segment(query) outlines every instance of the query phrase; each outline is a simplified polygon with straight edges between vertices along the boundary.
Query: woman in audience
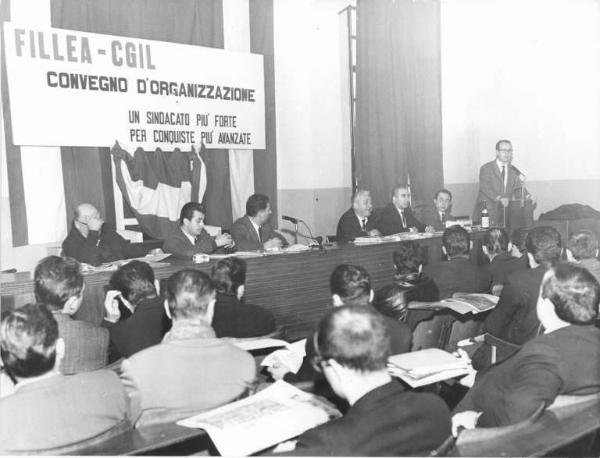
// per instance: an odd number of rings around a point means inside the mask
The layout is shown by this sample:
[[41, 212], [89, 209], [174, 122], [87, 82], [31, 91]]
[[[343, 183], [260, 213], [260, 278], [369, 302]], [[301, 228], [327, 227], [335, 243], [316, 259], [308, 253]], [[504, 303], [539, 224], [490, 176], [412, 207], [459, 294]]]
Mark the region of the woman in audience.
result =
[[211, 277], [217, 292], [217, 298], [212, 325], [217, 337], [233, 337], [242, 338], [262, 336], [273, 332], [275, 328], [275, 320], [271, 312], [258, 306], [242, 303], [245, 287], [247, 265], [245, 261], [236, 257], [230, 257], [219, 260], [212, 268]]
[[171, 324], [164, 310], [162, 298], [157, 294], [153, 269], [147, 263], [139, 261], [132, 261], [120, 267], [111, 277], [105, 301], [106, 316], [102, 325], [109, 329], [110, 337], [109, 362], [115, 361], [122, 357], [128, 357], [148, 347], [160, 343]]

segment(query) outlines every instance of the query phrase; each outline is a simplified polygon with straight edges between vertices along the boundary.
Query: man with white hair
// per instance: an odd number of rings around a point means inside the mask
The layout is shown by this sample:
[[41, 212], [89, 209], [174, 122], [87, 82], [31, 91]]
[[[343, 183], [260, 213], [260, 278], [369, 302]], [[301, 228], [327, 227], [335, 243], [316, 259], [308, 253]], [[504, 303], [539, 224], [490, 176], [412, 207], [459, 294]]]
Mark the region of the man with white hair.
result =
[[351, 201], [352, 207], [345, 212], [341, 217], [337, 226], [336, 237], [338, 243], [346, 243], [351, 241], [358, 237], [371, 236], [380, 235], [375, 219], [372, 217], [373, 209], [372, 199], [369, 191], [361, 190], [352, 195]]

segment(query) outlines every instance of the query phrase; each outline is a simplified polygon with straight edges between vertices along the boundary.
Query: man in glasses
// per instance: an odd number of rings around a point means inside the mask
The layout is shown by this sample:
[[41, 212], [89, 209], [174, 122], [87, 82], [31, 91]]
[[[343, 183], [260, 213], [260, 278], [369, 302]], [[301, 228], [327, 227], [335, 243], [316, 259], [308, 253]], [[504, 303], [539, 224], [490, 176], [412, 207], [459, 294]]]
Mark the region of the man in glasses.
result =
[[322, 371], [337, 395], [349, 402], [350, 408], [343, 417], [307, 431], [298, 438], [293, 455], [332, 456], [360, 455], [364, 456], [419, 455], [432, 451], [450, 435], [450, 418], [448, 409], [442, 399], [433, 394], [406, 391], [403, 385], [392, 379], [386, 368], [387, 360], [391, 353], [391, 336], [384, 317], [369, 307], [355, 306], [342, 306], [334, 309], [323, 318], [314, 337], [317, 353], [312, 359], [312, 363]]

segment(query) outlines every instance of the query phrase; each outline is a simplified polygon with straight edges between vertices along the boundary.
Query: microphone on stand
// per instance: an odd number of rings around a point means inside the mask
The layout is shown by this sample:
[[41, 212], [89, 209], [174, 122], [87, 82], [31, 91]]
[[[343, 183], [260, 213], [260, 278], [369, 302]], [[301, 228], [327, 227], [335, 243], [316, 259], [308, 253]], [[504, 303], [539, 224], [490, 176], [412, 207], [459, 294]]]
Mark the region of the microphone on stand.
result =
[[290, 222], [293, 224], [298, 224], [298, 222], [303, 221], [299, 218], [296, 218], [291, 216], [283, 215], [281, 216], [282, 220], [285, 220]]
[[511, 163], [510, 166], [515, 172], [517, 174], [520, 181], [525, 181], [526, 177], [518, 168]]
[[303, 235], [305, 237], [317, 243], [320, 250], [324, 249], [323, 244], [322, 246], [323, 237], [320, 236], [315, 238], [313, 235], [311, 230], [304, 220], [294, 217], [286, 215], [281, 215], [282, 220], [288, 221], [295, 225], [295, 243], [298, 243], [298, 223], [302, 223], [308, 230], [310, 235], [307, 237]]

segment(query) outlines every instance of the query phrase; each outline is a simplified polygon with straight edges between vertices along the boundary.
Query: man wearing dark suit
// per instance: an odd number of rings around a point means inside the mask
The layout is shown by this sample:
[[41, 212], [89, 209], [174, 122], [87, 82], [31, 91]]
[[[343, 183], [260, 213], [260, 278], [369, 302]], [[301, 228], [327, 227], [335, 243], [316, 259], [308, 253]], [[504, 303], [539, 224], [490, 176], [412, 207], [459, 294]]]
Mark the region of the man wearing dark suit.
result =
[[392, 196], [392, 202], [382, 210], [379, 221], [379, 230], [384, 235], [389, 235], [404, 232], [424, 232], [426, 229], [433, 232], [433, 228], [427, 227], [414, 216], [410, 208], [410, 191], [407, 185], [398, 185], [393, 189]]
[[126, 397], [118, 377], [114, 372], [105, 370], [78, 374], [67, 377], [61, 374], [58, 369], [64, 346], [59, 336], [58, 326], [51, 313], [42, 304], [30, 304], [7, 312], [0, 325], [0, 344], [2, 360], [6, 371], [16, 382], [15, 393], [0, 399], [0, 451], [4, 454], [15, 454], [19, 452], [34, 453], [41, 450], [69, 445], [97, 436], [110, 430], [127, 419]]
[[182, 208], [180, 213], [179, 224], [165, 240], [163, 247], [164, 253], [171, 253], [175, 258], [191, 260], [195, 254], [202, 253], [211, 253], [221, 247], [233, 247], [231, 236], [228, 234], [223, 234], [216, 236], [210, 236], [204, 227], [204, 223], [206, 212], [203, 204], [196, 202], [188, 202]]
[[132, 244], [119, 235], [113, 228], [102, 220], [97, 209], [90, 204], [83, 203], [76, 208], [71, 229], [67, 237], [63, 242], [62, 247], [64, 256], [72, 257], [79, 261], [96, 266], [102, 263], [124, 259], [145, 256], [148, 252], [148, 248], [140, 244]]
[[167, 317], [163, 305], [163, 299], [157, 295], [153, 270], [147, 263], [135, 260], [122, 266], [111, 276], [105, 302], [106, 314], [102, 325], [108, 329], [110, 334], [109, 357], [109, 362], [113, 362], [122, 357], [126, 358], [150, 346], [159, 344], [170, 326], [170, 321]]
[[324, 374], [336, 394], [347, 401], [351, 407], [344, 416], [307, 431], [298, 437], [293, 455], [348, 456], [400, 456], [425, 454], [437, 448], [450, 434], [450, 421], [448, 409], [442, 399], [433, 394], [408, 391], [399, 383], [391, 378], [386, 368], [387, 358], [392, 354], [390, 336], [382, 315], [367, 307], [355, 306], [343, 306], [333, 310], [320, 322], [317, 332], [317, 352], [312, 361]]
[[336, 237], [338, 243], [346, 243], [352, 241], [357, 237], [380, 235], [375, 219], [371, 217], [373, 212], [372, 200], [369, 191], [362, 190], [355, 193], [351, 198], [352, 207], [343, 214], [340, 219], [337, 226]]
[[515, 354], [505, 361], [477, 374], [475, 383], [455, 410], [456, 414], [453, 418], [453, 433], [460, 427], [472, 428], [476, 426], [489, 427], [509, 425], [526, 419], [542, 404], [549, 406], [559, 394], [576, 395], [590, 394], [600, 391], [600, 329], [594, 325], [597, 318], [600, 299], [600, 285], [590, 273], [579, 266], [563, 263], [551, 269], [545, 274], [536, 308], [545, 333], [528, 342]]
[[121, 379], [129, 399], [131, 418], [137, 419], [136, 425], [171, 422], [199, 412], [231, 402], [247, 391], [253, 384], [256, 373], [255, 361], [250, 354], [221, 339], [217, 339], [211, 325], [216, 296], [214, 287], [207, 273], [194, 269], [185, 269], [174, 274], [167, 280], [166, 293], [169, 314], [172, 319], [172, 327], [160, 344], [145, 349], [124, 360], [121, 366]]
[[232, 337], [243, 338], [263, 336], [275, 331], [275, 320], [273, 315], [270, 311], [255, 305], [242, 303], [245, 289], [246, 272], [247, 268], [246, 262], [242, 259], [234, 257], [229, 257], [218, 261], [211, 268], [211, 278], [217, 291], [217, 300], [215, 306], [212, 325], [217, 337]]
[[448, 257], [448, 261], [443, 261], [426, 265], [423, 272], [434, 280], [440, 291], [440, 299], [451, 297], [454, 292], [475, 293], [489, 292], [491, 280], [491, 274], [483, 269], [472, 264], [469, 259], [469, 255], [472, 245], [469, 233], [460, 226], [456, 225], [448, 228], [444, 231], [442, 239], [442, 251]]
[[540, 226], [529, 230], [526, 241], [527, 253], [531, 269], [518, 271], [508, 276], [497, 305], [487, 317], [485, 321], [485, 330], [494, 336], [517, 345], [521, 345], [537, 336], [540, 331], [540, 324], [536, 312], [536, 306], [539, 289], [545, 271], [560, 260], [561, 246], [560, 234], [552, 227]]
[[492, 293], [499, 296], [502, 290], [507, 277], [512, 273], [518, 271], [523, 270], [528, 268], [528, 263], [523, 262], [522, 258], [517, 258], [510, 254], [512, 250], [512, 245], [505, 230], [501, 228], [491, 228], [484, 235], [482, 249], [485, 255], [489, 260], [489, 264], [485, 265], [484, 269], [492, 275]]
[[[479, 191], [474, 211], [473, 218], [474, 221], [479, 221], [481, 212], [485, 203], [489, 214], [490, 220], [492, 225], [500, 225], [503, 221], [503, 216], [499, 213], [501, 208], [507, 208], [515, 193], [518, 189], [524, 186], [524, 177], [517, 168], [512, 165], [513, 149], [511, 142], [508, 140], [499, 140], [496, 144], [496, 159], [485, 164], [480, 168], [479, 181]], [[526, 191], [525, 196], [531, 197]]]
[[73, 315], [79, 310], [83, 296], [84, 282], [79, 263], [71, 258], [62, 258], [55, 256], [50, 256], [41, 260], [34, 272], [34, 289], [36, 301], [44, 304], [50, 309], [58, 323], [59, 333], [65, 344], [65, 354], [60, 368], [62, 373], [66, 375], [99, 369], [106, 365], [109, 340], [109, 334], [107, 330], [87, 322], [73, 319]]
[[452, 200], [452, 196], [451, 192], [445, 189], [442, 189], [437, 191], [433, 200], [433, 206], [425, 207], [422, 214], [422, 221], [425, 226], [431, 226], [436, 231], [443, 231], [446, 227], [446, 221], [452, 218], [451, 214]]
[[281, 248], [283, 246], [287, 245], [285, 238], [274, 230], [268, 221], [272, 212], [268, 197], [261, 194], [254, 194], [248, 198], [246, 205], [246, 215], [236, 220], [231, 229], [231, 234], [235, 244], [236, 249], [240, 251], [255, 251]]

